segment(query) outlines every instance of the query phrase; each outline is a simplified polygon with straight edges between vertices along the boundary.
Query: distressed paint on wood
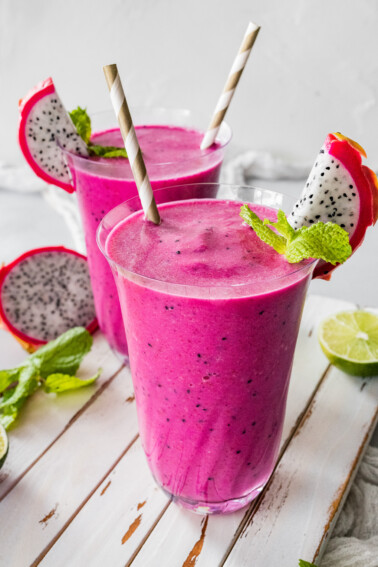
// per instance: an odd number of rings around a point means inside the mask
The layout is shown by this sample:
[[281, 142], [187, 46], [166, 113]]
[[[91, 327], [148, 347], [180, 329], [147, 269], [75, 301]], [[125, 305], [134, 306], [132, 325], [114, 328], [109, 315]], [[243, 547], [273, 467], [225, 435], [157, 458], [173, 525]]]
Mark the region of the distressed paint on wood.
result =
[[[3, 500], [0, 507], [1, 523], [10, 527], [0, 547], [0, 565], [31, 565], [59, 534], [66, 524], [71, 521], [86, 500], [108, 474], [127, 447], [134, 440], [138, 433], [135, 407], [135, 402], [129, 403], [124, 400], [132, 393], [129, 369], [124, 369], [110, 383], [95, 400], [43, 455]], [[43, 527], [39, 522], [55, 507], [55, 513]], [[21, 537], [22, 546], [18, 545]]]
[[99, 367], [103, 370], [95, 385], [73, 392], [69, 392], [59, 395], [49, 394], [39, 391], [27, 402], [22, 411], [15, 427], [9, 432], [10, 448], [6, 462], [0, 473], [0, 502], [25, 473], [64, 431], [67, 427], [71, 426], [82, 409], [93, 402], [98, 392], [111, 377], [122, 368], [122, 364], [111, 351], [104, 336], [99, 332], [95, 334], [92, 350], [85, 358], [77, 375], [83, 378], [88, 378], [96, 373]]
[[[128, 369], [117, 375], [73, 421], [68, 420], [68, 429], [58, 433], [57, 440], [37, 460], [4, 500], [0, 508], [0, 521], [5, 518], [4, 525], [17, 526], [17, 530], [7, 530], [6, 547], [0, 546], [0, 565], [6, 557], [7, 564], [30, 564], [35, 557], [46, 566], [57, 567], [68, 564], [73, 567], [88, 564], [101, 567], [105, 564], [159, 567], [163, 566], [208, 567], [222, 565], [230, 550], [226, 566], [251, 565], [251, 548], [257, 536], [251, 536], [251, 530], [261, 520], [261, 534], [266, 530], [280, 534], [280, 522], [293, 522], [296, 516], [288, 506], [294, 493], [289, 490], [278, 518], [262, 520], [267, 500], [273, 493], [271, 486], [278, 479], [280, 483], [269, 509], [271, 514], [285, 490], [284, 483], [289, 475], [291, 486], [305, 490], [313, 487], [312, 451], [324, 449], [324, 443], [313, 424], [320, 420], [328, 442], [328, 430], [325, 417], [332, 413], [324, 406], [327, 401], [342, 419], [344, 407], [340, 400], [341, 385], [336, 386], [335, 405], [329, 395], [332, 371], [322, 378], [328, 364], [317, 344], [316, 327], [319, 320], [333, 312], [352, 307], [347, 303], [320, 297], [310, 297], [305, 309], [294, 364], [282, 445], [285, 452], [272, 479], [258, 505], [231, 515], [205, 518], [180, 509], [167, 501], [163, 493], [157, 489], [147, 468], [140, 444], [136, 439], [135, 407]], [[322, 537], [307, 535], [304, 547], [294, 551], [306, 560], [320, 553], [342, 503], [374, 422], [374, 417], [368, 417], [362, 426], [359, 415], [353, 419], [352, 434], [365, 430], [365, 438], [345, 437], [340, 431], [339, 440], [347, 445], [349, 467], [340, 465], [340, 460], [328, 454], [322, 475], [331, 474], [333, 483], [327, 492], [317, 491], [318, 499], [306, 519], [312, 531], [320, 514], [324, 517]], [[377, 405], [377, 393], [367, 380], [360, 385], [360, 399]], [[106, 457], [99, 465], [98, 431], [115, 433], [105, 449]], [[21, 425], [24, 430], [23, 443], [29, 443], [28, 416]], [[33, 415], [33, 424], [38, 428], [43, 416]], [[273, 539], [262, 545], [272, 553]], [[89, 431], [86, 421], [90, 414], [94, 427]], [[303, 452], [310, 450], [306, 457], [309, 466], [303, 466]], [[284, 548], [290, 547], [289, 538], [282, 536]], [[335, 480], [335, 466], [338, 475], [342, 470], [342, 480]], [[128, 438], [132, 445], [125, 451], [125, 443]], [[21, 537], [23, 543], [22, 550], [16, 545]], [[290, 467], [292, 462], [296, 463], [295, 475]], [[132, 431], [122, 430], [128, 422]], [[324, 403], [322, 396], [324, 391], [329, 392]], [[339, 435], [331, 423], [332, 434]], [[83, 434], [88, 443], [82, 445]], [[76, 550], [81, 553], [76, 561]], [[74, 485], [79, 479], [80, 487]]]
[[[80, 567], [87, 564], [93, 567], [103, 567], [111, 562], [112, 567], [119, 565], [124, 566], [132, 557], [135, 551], [154, 526], [169, 502], [164, 493], [156, 486], [149, 471], [139, 438], [106, 478], [44, 558], [39, 565], [67, 565]], [[72, 558], [72, 549], [76, 552]]]

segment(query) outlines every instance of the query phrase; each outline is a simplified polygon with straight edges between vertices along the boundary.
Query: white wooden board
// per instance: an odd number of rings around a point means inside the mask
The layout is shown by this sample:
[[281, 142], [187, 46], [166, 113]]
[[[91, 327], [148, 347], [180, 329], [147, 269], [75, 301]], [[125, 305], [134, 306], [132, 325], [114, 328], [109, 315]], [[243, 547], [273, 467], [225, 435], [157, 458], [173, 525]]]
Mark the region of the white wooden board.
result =
[[6, 465], [0, 473], [0, 566], [42, 565], [49, 567], [90, 565], [94, 567], [108, 565], [208, 567], [224, 565], [228, 567], [279, 565], [285, 567], [297, 566], [299, 556], [311, 562], [320, 556], [376, 421], [378, 402], [378, 379], [365, 380], [349, 377], [329, 366], [318, 345], [316, 330], [321, 319], [336, 311], [351, 308], [350, 304], [321, 297], [310, 297], [305, 307], [294, 363], [279, 463], [268, 485], [260, 497], [249, 508], [227, 516], [201, 517], [178, 508], [156, 487], [147, 467], [137, 433], [136, 415], [129, 370], [123, 369], [109, 350], [102, 336], [98, 335], [93, 353], [88, 356], [83, 372], [87, 375], [100, 365], [104, 369], [101, 381], [97, 388], [52, 399], [43, 394], [31, 401], [17, 427], [10, 434], [11, 449]]

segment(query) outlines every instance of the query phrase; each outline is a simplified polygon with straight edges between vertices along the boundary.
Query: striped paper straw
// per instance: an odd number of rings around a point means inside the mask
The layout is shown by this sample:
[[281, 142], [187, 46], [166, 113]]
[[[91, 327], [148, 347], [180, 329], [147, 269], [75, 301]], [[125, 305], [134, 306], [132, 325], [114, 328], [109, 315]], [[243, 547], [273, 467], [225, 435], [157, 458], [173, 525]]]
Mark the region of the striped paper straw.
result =
[[261, 27], [251, 22], [248, 26], [240, 48], [231, 68], [228, 78], [222, 93], [218, 101], [209, 126], [205, 134], [201, 144], [201, 150], [205, 149], [211, 146], [214, 142], [219, 129], [229, 106], [238, 83], [248, 59], [254, 43]]
[[136, 134], [126, 99], [116, 65], [113, 64], [104, 66], [104, 72], [109, 89], [110, 95], [114, 110], [118, 120], [125, 147], [138, 191], [144, 213], [147, 219], [157, 224], [160, 224], [160, 218], [149, 179], [147, 173], [146, 168]]

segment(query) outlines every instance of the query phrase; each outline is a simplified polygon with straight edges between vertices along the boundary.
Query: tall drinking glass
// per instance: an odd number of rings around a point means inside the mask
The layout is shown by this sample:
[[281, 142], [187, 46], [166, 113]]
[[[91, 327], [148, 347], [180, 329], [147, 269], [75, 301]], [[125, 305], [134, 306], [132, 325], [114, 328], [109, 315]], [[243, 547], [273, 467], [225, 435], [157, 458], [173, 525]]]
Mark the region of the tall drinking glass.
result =
[[207, 199], [209, 186], [205, 184], [195, 190], [202, 199], [176, 201], [183, 187], [175, 187], [165, 190], [170, 202], [159, 206], [162, 222], [159, 227], [145, 220], [135, 198], [117, 207], [104, 217], [98, 231], [99, 246], [109, 262], [115, 277], [125, 325], [142, 444], [152, 473], [157, 482], [177, 503], [196, 512], [205, 513], [231, 512], [249, 503], [263, 488], [272, 472], [277, 457], [283, 425], [289, 380], [303, 306], [314, 263], [310, 261], [292, 264], [258, 239], [255, 233], [241, 221], [239, 214], [241, 203], [249, 203], [259, 216], [275, 220], [276, 208], [291, 209], [284, 195], [254, 188], [213, 185], [213, 198]]
[[[127, 357], [127, 346], [118, 297], [112, 273], [96, 244], [96, 231], [103, 216], [118, 204], [138, 194], [130, 166], [128, 161], [120, 158], [93, 158], [89, 159], [65, 152], [72, 176], [84, 230], [87, 254], [96, 311], [100, 326], [112, 348], [119, 352], [123, 357]], [[133, 110], [133, 119], [153, 190], [177, 184], [182, 185], [178, 200], [196, 196], [196, 183], [218, 181], [225, 150], [231, 136], [230, 128], [223, 123], [214, 146], [204, 151], [200, 150], [202, 134], [199, 129], [200, 123], [188, 110], [160, 109], [145, 109]], [[105, 112], [94, 116], [92, 142], [99, 145], [124, 146], [114, 112]], [[168, 200], [168, 195], [161, 190], [157, 202]], [[190, 189], [183, 187], [187, 183], [192, 185]]]

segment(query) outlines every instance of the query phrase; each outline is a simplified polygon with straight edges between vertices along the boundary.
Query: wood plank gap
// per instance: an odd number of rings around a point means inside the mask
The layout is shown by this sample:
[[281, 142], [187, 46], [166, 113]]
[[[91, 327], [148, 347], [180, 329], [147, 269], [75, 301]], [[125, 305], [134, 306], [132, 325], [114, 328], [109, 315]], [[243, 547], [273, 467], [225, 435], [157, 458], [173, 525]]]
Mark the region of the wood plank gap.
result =
[[72, 417], [57, 436], [55, 438], [30, 464], [22, 473], [19, 477], [17, 477], [14, 481], [2, 495], [0, 495], [0, 503], [14, 488], [35, 465], [59, 439], [93, 403], [104, 391], [116, 377], [125, 367], [123, 366], [107, 379], [107, 381], [102, 384], [91, 397]]
[[330, 513], [328, 521], [324, 529], [324, 534], [314, 555], [312, 562], [319, 560], [323, 554], [334, 526], [340, 514], [348, 494], [350, 486], [353, 482], [359, 468], [359, 466], [365, 453], [378, 422], [378, 408], [377, 410], [369, 430], [366, 434], [360, 446], [355, 459], [352, 464], [349, 474], [338, 493], [336, 498], [332, 503], [329, 509]]
[[75, 511], [59, 531], [29, 567], [37, 567], [57, 541], [66, 530], [88, 501], [98, 489], [104, 481], [114, 469], [133, 445], [137, 441], [139, 434], [135, 435], [135, 436], [109, 469], [107, 471], [93, 489], [89, 492], [88, 496], [84, 499]]
[[236, 543], [239, 538], [242, 534], [244, 530], [249, 524], [258, 510], [265, 495], [270, 485], [275, 472], [288, 446], [292, 440], [297, 434], [311, 413], [311, 406], [318, 391], [325, 379], [331, 368], [331, 364], [329, 364], [319, 380], [311, 395], [307, 404], [299, 416], [295, 424], [292, 428], [288, 436], [281, 449], [272, 473], [262, 491], [252, 502], [246, 512], [233, 536], [233, 538], [222, 559], [218, 567], [223, 567]]
[[[146, 534], [142, 541], [135, 550], [134, 552], [126, 564], [125, 567], [129, 567], [134, 561], [145, 543], [148, 539], [151, 534], [156, 527], [159, 522], [166, 512], [168, 508], [172, 503], [171, 499], [163, 508], [161, 512], [158, 516], [149, 530]], [[158, 489], [161, 490], [161, 488]]]

